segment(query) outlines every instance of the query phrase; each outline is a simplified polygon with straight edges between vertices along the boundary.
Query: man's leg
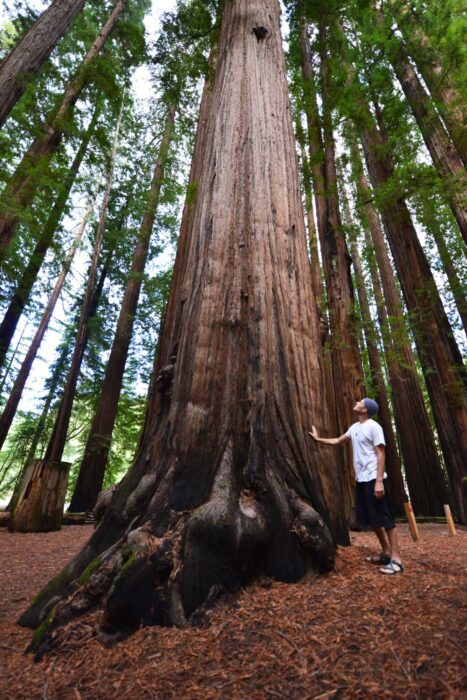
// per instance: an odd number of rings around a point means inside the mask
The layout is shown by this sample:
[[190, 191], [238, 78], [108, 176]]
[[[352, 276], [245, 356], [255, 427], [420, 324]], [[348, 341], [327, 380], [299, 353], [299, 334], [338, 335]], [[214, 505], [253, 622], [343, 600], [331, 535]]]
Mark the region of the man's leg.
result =
[[390, 552], [389, 552], [391, 560], [397, 563], [401, 564], [401, 558], [400, 554], [398, 537], [397, 528], [393, 527], [394, 528], [386, 529], [387, 539], [389, 540], [390, 548]]
[[382, 552], [392, 558], [390, 541], [388, 537], [387, 531], [382, 527], [373, 528], [376, 535], [379, 541], [381, 546]]

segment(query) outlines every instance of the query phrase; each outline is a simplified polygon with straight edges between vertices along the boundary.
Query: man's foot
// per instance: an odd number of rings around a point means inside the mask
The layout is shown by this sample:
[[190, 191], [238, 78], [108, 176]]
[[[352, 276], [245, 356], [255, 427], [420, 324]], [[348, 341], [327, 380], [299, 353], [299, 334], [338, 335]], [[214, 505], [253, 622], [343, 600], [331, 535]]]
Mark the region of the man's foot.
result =
[[391, 560], [389, 555], [384, 553], [385, 552], [381, 552], [379, 555], [375, 555], [366, 557], [365, 560], [366, 562], [378, 565], [385, 565], [389, 564]]
[[394, 575], [402, 573], [405, 570], [401, 562], [397, 562], [391, 559], [388, 564], [379, 570], [382, 574], [389, 575]]

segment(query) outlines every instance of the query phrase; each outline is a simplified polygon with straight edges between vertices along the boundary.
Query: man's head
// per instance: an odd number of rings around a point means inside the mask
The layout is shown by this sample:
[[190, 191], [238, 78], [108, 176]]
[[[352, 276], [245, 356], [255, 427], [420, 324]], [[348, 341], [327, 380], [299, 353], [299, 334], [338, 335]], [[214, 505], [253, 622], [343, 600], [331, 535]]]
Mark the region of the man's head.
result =
[[353, 410], [359, 414], [359, 416], [371, 418], [378, 413], [379, 407], [376, 401], [370, 398], [365, 398], [356, 402], [353, 408]]

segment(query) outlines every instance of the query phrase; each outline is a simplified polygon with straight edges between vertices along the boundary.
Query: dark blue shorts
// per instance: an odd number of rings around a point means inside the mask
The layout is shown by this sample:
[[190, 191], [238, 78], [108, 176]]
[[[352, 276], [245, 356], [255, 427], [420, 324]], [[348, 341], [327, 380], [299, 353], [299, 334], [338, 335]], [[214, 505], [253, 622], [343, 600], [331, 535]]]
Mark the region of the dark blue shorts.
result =
[[362, 525], [368, 525], [374, 528], [385, 528], [390, 529], [395, 527], [395, 521], [388, 491], [387, 478], [383, 481], [385, 493], [384, 497], [380, 499], [375, 498], [374, 493], [375, 483], [376, 479], [366, 482], [356, 482], [356, 515], [358, 523]]

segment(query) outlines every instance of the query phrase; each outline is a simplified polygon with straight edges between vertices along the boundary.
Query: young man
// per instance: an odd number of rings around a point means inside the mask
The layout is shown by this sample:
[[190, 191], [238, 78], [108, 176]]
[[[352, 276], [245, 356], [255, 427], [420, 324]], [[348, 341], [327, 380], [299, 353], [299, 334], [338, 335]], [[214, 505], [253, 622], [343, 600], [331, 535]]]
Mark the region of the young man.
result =
[[395, 575], [403, 571], [399, 549], [397, 530], [386, 486], [385, 461], [385, 441], [382, 427], [371, 417], [377, 414], [379, 407], [373, 399], [365, 398], [355, 403], [353, 410], [358, 416], [358, 422], [353, 424], [346, 433], [337, 438], [320, 438], [314, 425], [310, 434], [316, 442], [334, 445], [339, 445], [351, 440], [356, 480], [356, 511], [358, 523], [372, 526], [383, 550], [378, 556], [366, 558], [372, 563], [383, 565], [379, 572], [389, 575]]

